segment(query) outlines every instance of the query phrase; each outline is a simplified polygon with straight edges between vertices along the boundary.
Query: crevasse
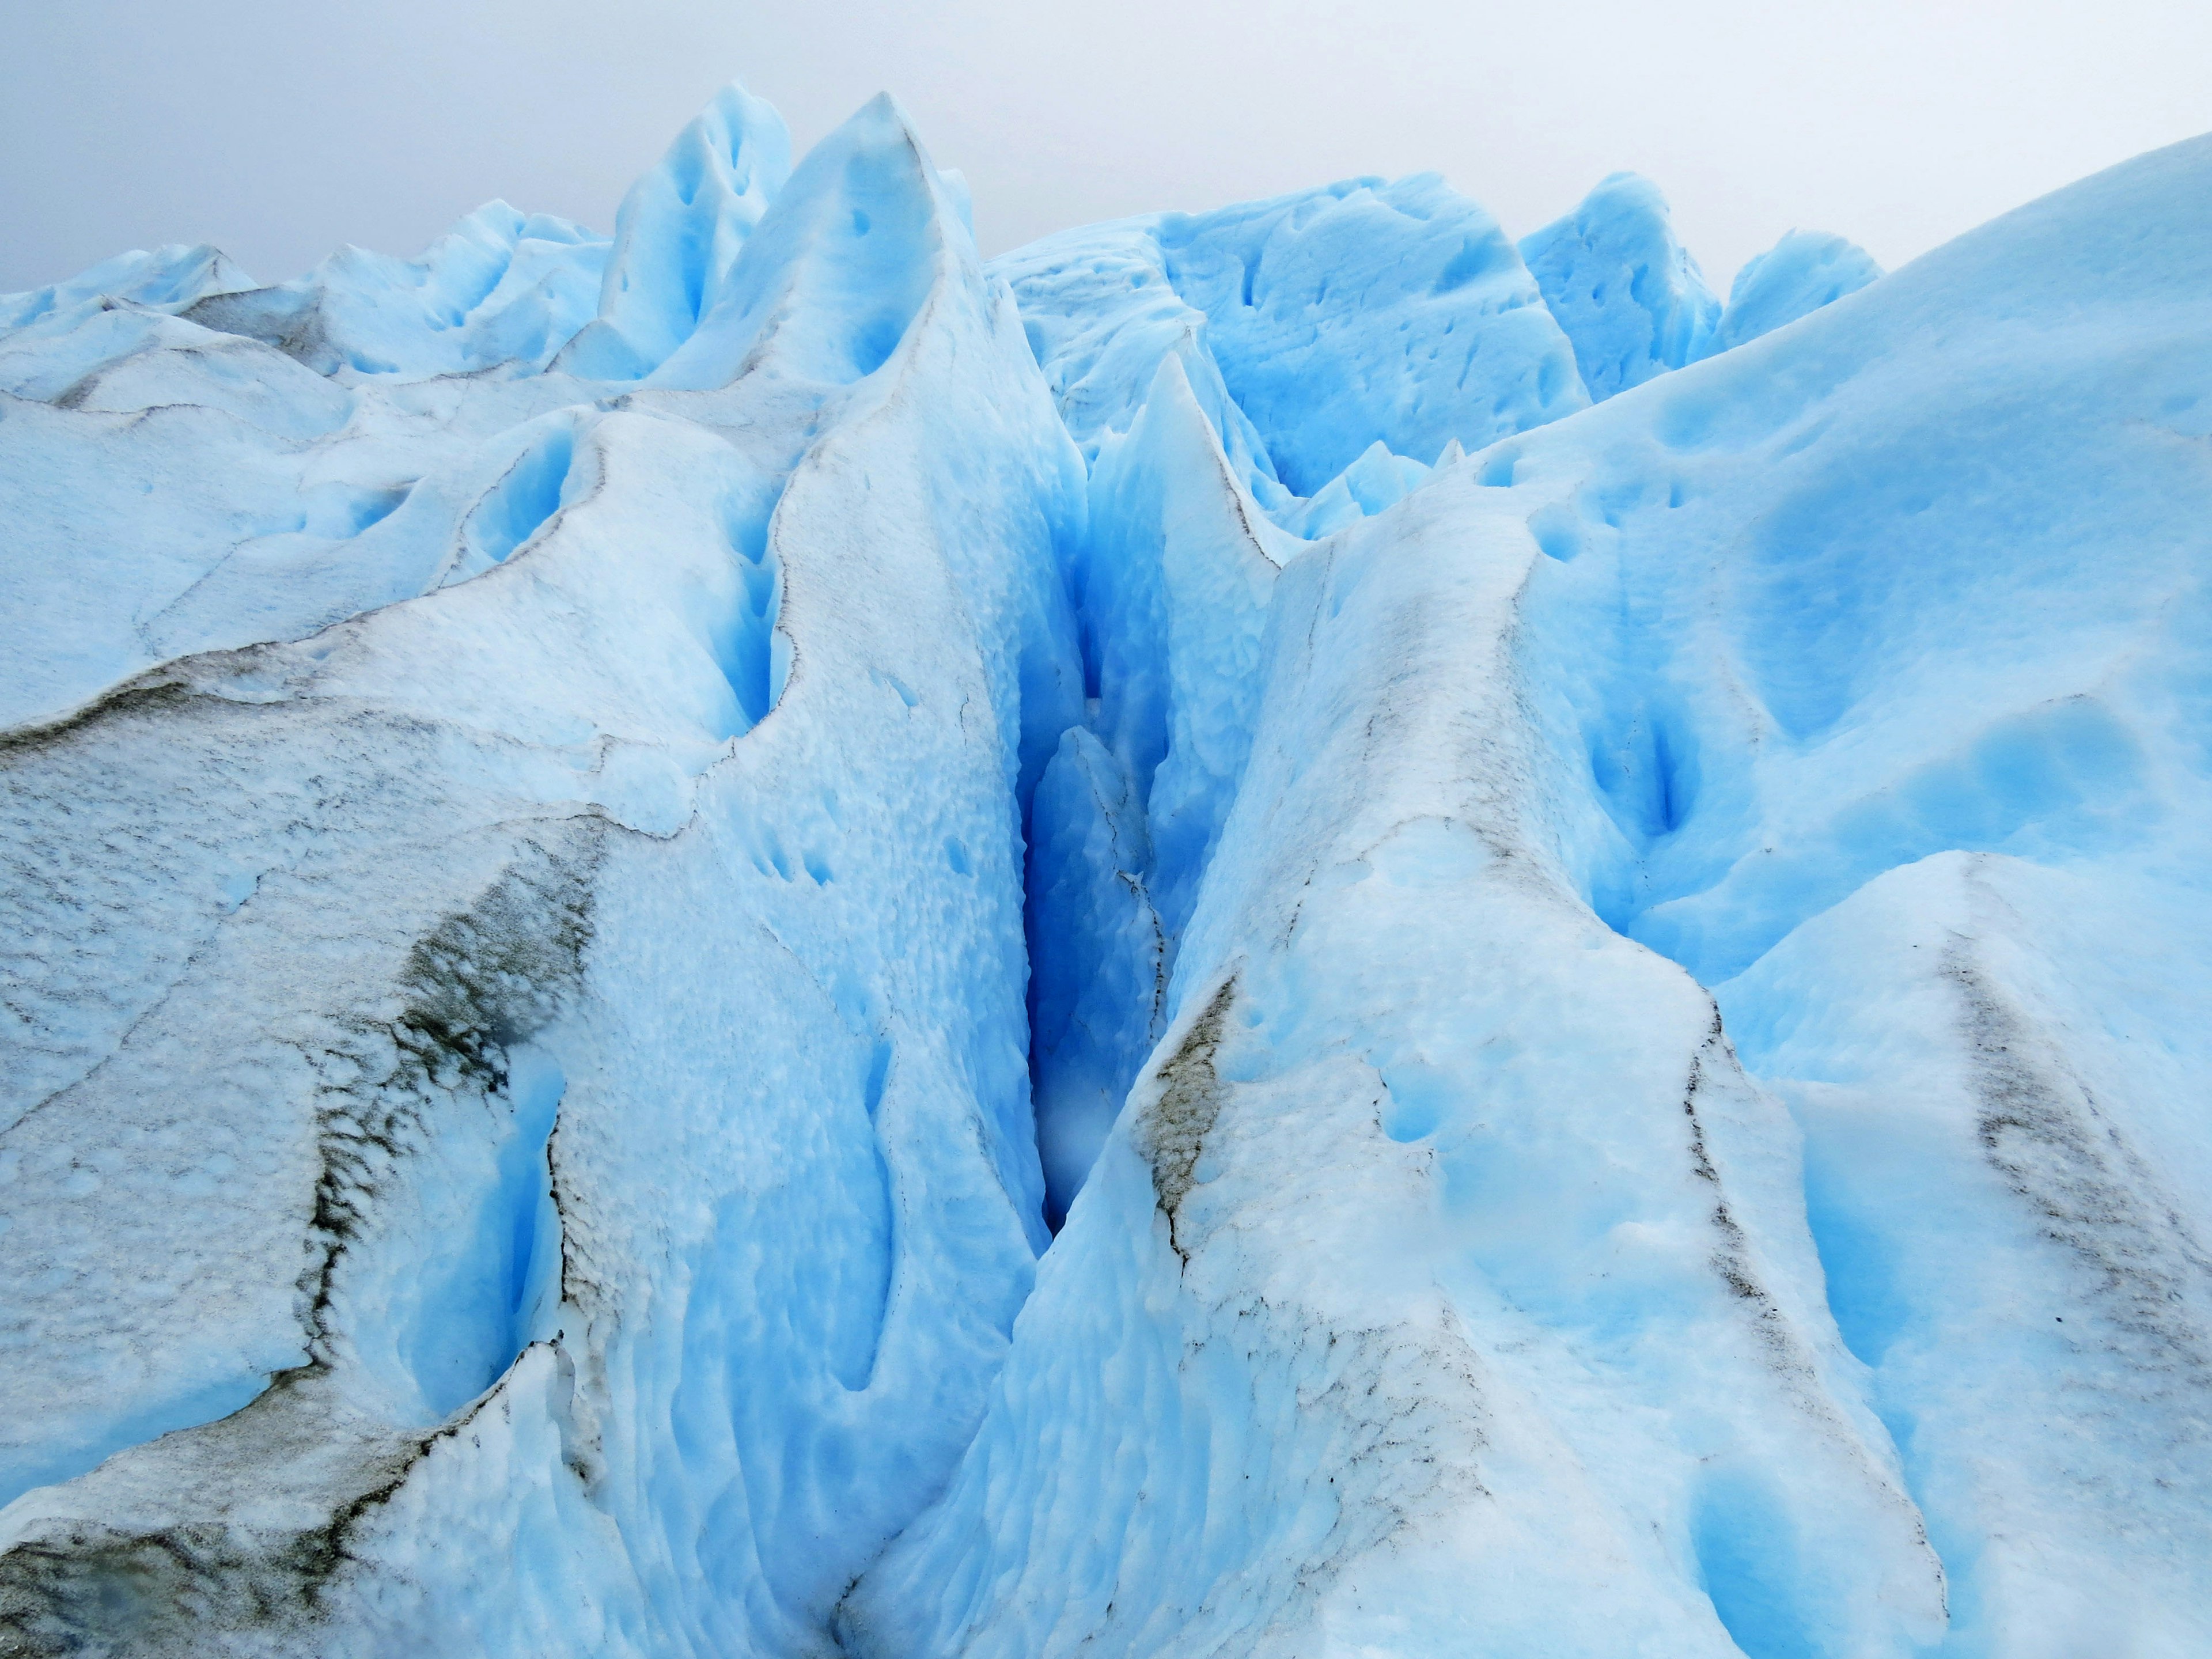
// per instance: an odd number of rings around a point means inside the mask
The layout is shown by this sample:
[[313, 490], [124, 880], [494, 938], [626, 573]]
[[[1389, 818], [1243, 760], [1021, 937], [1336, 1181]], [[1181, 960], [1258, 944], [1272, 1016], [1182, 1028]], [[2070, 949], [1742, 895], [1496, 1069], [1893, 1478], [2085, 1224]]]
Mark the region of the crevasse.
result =
[[729, 88], [629, 194], [611, 239], [494, 204], [410, 261], [352, 251], [265, 289], [207, 248], [131, 254], [0, 307], [1, 712], [0, 1632], [22, 1653], [1040, 1656], [2193, 1656], [2212, 1644], [2212, 1160], [2203, 1050], [2212, 242], [2199, 221], [2212, 147], [2164, 150], [2030, 205], [1888, 276], [1841, 239], [1795, 231], [1714, 299], [1648, 182], [1620, 174], [1522, 244], [1431, 175], [1083, 228], [983, 263], [959, 182], [880, 99], [797, 162], [774, 110]]

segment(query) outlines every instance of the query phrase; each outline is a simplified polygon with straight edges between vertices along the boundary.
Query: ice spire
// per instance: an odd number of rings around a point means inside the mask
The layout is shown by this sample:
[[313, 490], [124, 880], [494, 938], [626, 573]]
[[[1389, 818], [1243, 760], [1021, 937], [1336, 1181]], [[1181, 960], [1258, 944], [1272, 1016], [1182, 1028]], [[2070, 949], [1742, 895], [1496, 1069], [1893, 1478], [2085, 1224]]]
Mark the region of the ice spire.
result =
[[1523, 239], [1518, 247], [1549, 308], [1568, 336], [1590, 397], [1597, 402], [1702, 356], [1722, 310], [1689, 254], [1674, 236], [1666, 201], [1655, 184], [1632, 173], [1617, 173], [1602, 180], [1573, 212]]
[[562, 355], [558, 368], [596, 379], [637, 379], [651, 372], [690, 336], [699, 319], [715, 306], [741, 246], [791, 173], [790, 136], [778, 111], [732, 81], [678, 135], [657, 166], [634, 184], [618, 211], [615, 249], [604, 278], [598, 314]]

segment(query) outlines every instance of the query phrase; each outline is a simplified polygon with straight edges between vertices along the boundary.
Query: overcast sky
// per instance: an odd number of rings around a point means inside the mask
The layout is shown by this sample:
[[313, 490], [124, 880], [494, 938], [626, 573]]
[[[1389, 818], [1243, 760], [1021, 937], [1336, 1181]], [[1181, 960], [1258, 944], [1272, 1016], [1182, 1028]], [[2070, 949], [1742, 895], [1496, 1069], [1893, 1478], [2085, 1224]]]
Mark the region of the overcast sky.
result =
[[2212, 128], [2212, 4], [2206, 0], [1867, 0], [1849, 6], [1808, 0], [1405, 0], [1391, 4], [1309, 0], [881, 3], [872, 0], [2, 0], [9, 46], [0, 57], [0, 291], [40, 285], [126, 246], [212, 240], [265, 282], [294, 275], [343, 242], [411, 253], [465, 210], [494, 196], [609, 228], [623, 189], [722, 81], [735, 76], [781, 106], [803, 148], [883, 88], [910, 109], [939, 164], [967, 172], [987, 253], [1063, 226], [1157, 208], [1197, 209], [1354, 174], [1439, 170], [1520, 235], [1565, 210], [1606, 172], [1631, 167], [1658, 180], [1714, 285], [1792, 225], [1847, 234], [1891, 267], [2000, 211], [2129, 155]]

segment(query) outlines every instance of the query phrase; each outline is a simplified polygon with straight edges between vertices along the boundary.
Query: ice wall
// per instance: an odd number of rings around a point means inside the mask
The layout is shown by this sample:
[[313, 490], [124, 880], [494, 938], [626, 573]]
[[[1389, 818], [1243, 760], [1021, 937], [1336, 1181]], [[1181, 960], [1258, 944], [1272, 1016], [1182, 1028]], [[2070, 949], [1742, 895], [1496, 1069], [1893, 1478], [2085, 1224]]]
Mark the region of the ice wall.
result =
[[1082, 1182], [1145, 1056], [1159, 1036], [1177, 945], [1243, 771], [1257, 707], [1260, 641], [1278, 568], [1300, 544], [1272, 528], [1241, 483], [1190, 388], [1180, 357], [1170, 352], [1127, 434], [1109, 439], [1091, 471], [1089, 532], [1072, 566], [1090, 708], [1086, 726], [1070, 731], [1045, 775], [1030, 823], [1031, 1052], [1050, 1219], [1056, 1226]]
[[1033, 346], [1077, 438], [1090, 450], [1103, 430], [1126, 428], [1164, 351], [1175, 349], [1238, 472], [1266, 507], [1319, 493], [1375, 443], [1426, 466], [1452, 441], [1469, 449], [1584, 405], [1569, 347], [1512, 246], [1486, 212], [1431, 174], [1390, 183], [1370, 178], [1199, 216], [1173, 214], [1065, 233], [996, 261], [1019, 297]]
[[[1082, 467], [1036, 378], [1016, 320], [895, 106], [878, 102], [830, 139], [756, 227], [730, 280], [797, 319], [738, 380], [616, 397], [576, 378], [406, 379], [341, 363], [326, 379], [267, 346], [162, 316], [95, 371], [98, 395], [7, 405], [12, 463], [119, 496], [157, 392], [177, 474], [232, 460], [232, 491], [176, 477], [167, 549], [117, 550], [108, 635], [25, 631], [24, 720], [9, 732], [11, 1103], [6, 1113], [6, 1510], [0, 1618], [31, 1651], [817, 1652], [836, 1599], [940, 1482], [966, 1439], [1045, 1237], [1026, 1084], [1020, 798], [1081, 703], [1072, 626], [1054, 554], [1082, 516]], [[246, 489], [311, 520], [224, 547]], [[314, 507], [356, 479], [398, 497], [382, 514]], [[167, 617], [187, 652], [143, 671], [148, 617]], [[916, 301], [886, 342], [878, 299], [889, 269]]]

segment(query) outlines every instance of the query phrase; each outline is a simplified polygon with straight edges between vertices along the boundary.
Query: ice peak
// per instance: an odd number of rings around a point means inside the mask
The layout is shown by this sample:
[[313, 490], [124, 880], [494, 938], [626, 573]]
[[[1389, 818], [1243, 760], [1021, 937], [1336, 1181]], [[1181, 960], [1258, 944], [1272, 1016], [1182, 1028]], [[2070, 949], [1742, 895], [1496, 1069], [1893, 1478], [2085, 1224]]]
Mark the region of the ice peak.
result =
[[1690, 255], [1675, 237], [1667, 202], [1656, 185], [1637, 173], [1620, 171], [1603, 179], [1573, 211], [1523, 239], [1518, 246], [1548, 306], [1570, 338], [1589, 396], [1599, 401], [1702, 356], [1722, 310]]
[[618, 211], [614, 250], [603, 278], [598, 315], [563, 353], [560, 367], [593, 378], [636, 379], [652, 372], [682, 344], [720, 301], [745, 240], [791, 173], [789, 133], [778, 111], [733, 80], [678, 135], [658, 163], [633, 185]]
[[888, 94], [879, 94], [811, 149], [750, 231], [692, 335], [650, 378], [653, 386], [699, 389], [720, 386], [763, 364], [786, 378], [839, 386], [865, 378], [890, 358], [939, 276], [946, 251], [945, 223], [959, 223], [959, 206], [933, 167], [905, 112]]

